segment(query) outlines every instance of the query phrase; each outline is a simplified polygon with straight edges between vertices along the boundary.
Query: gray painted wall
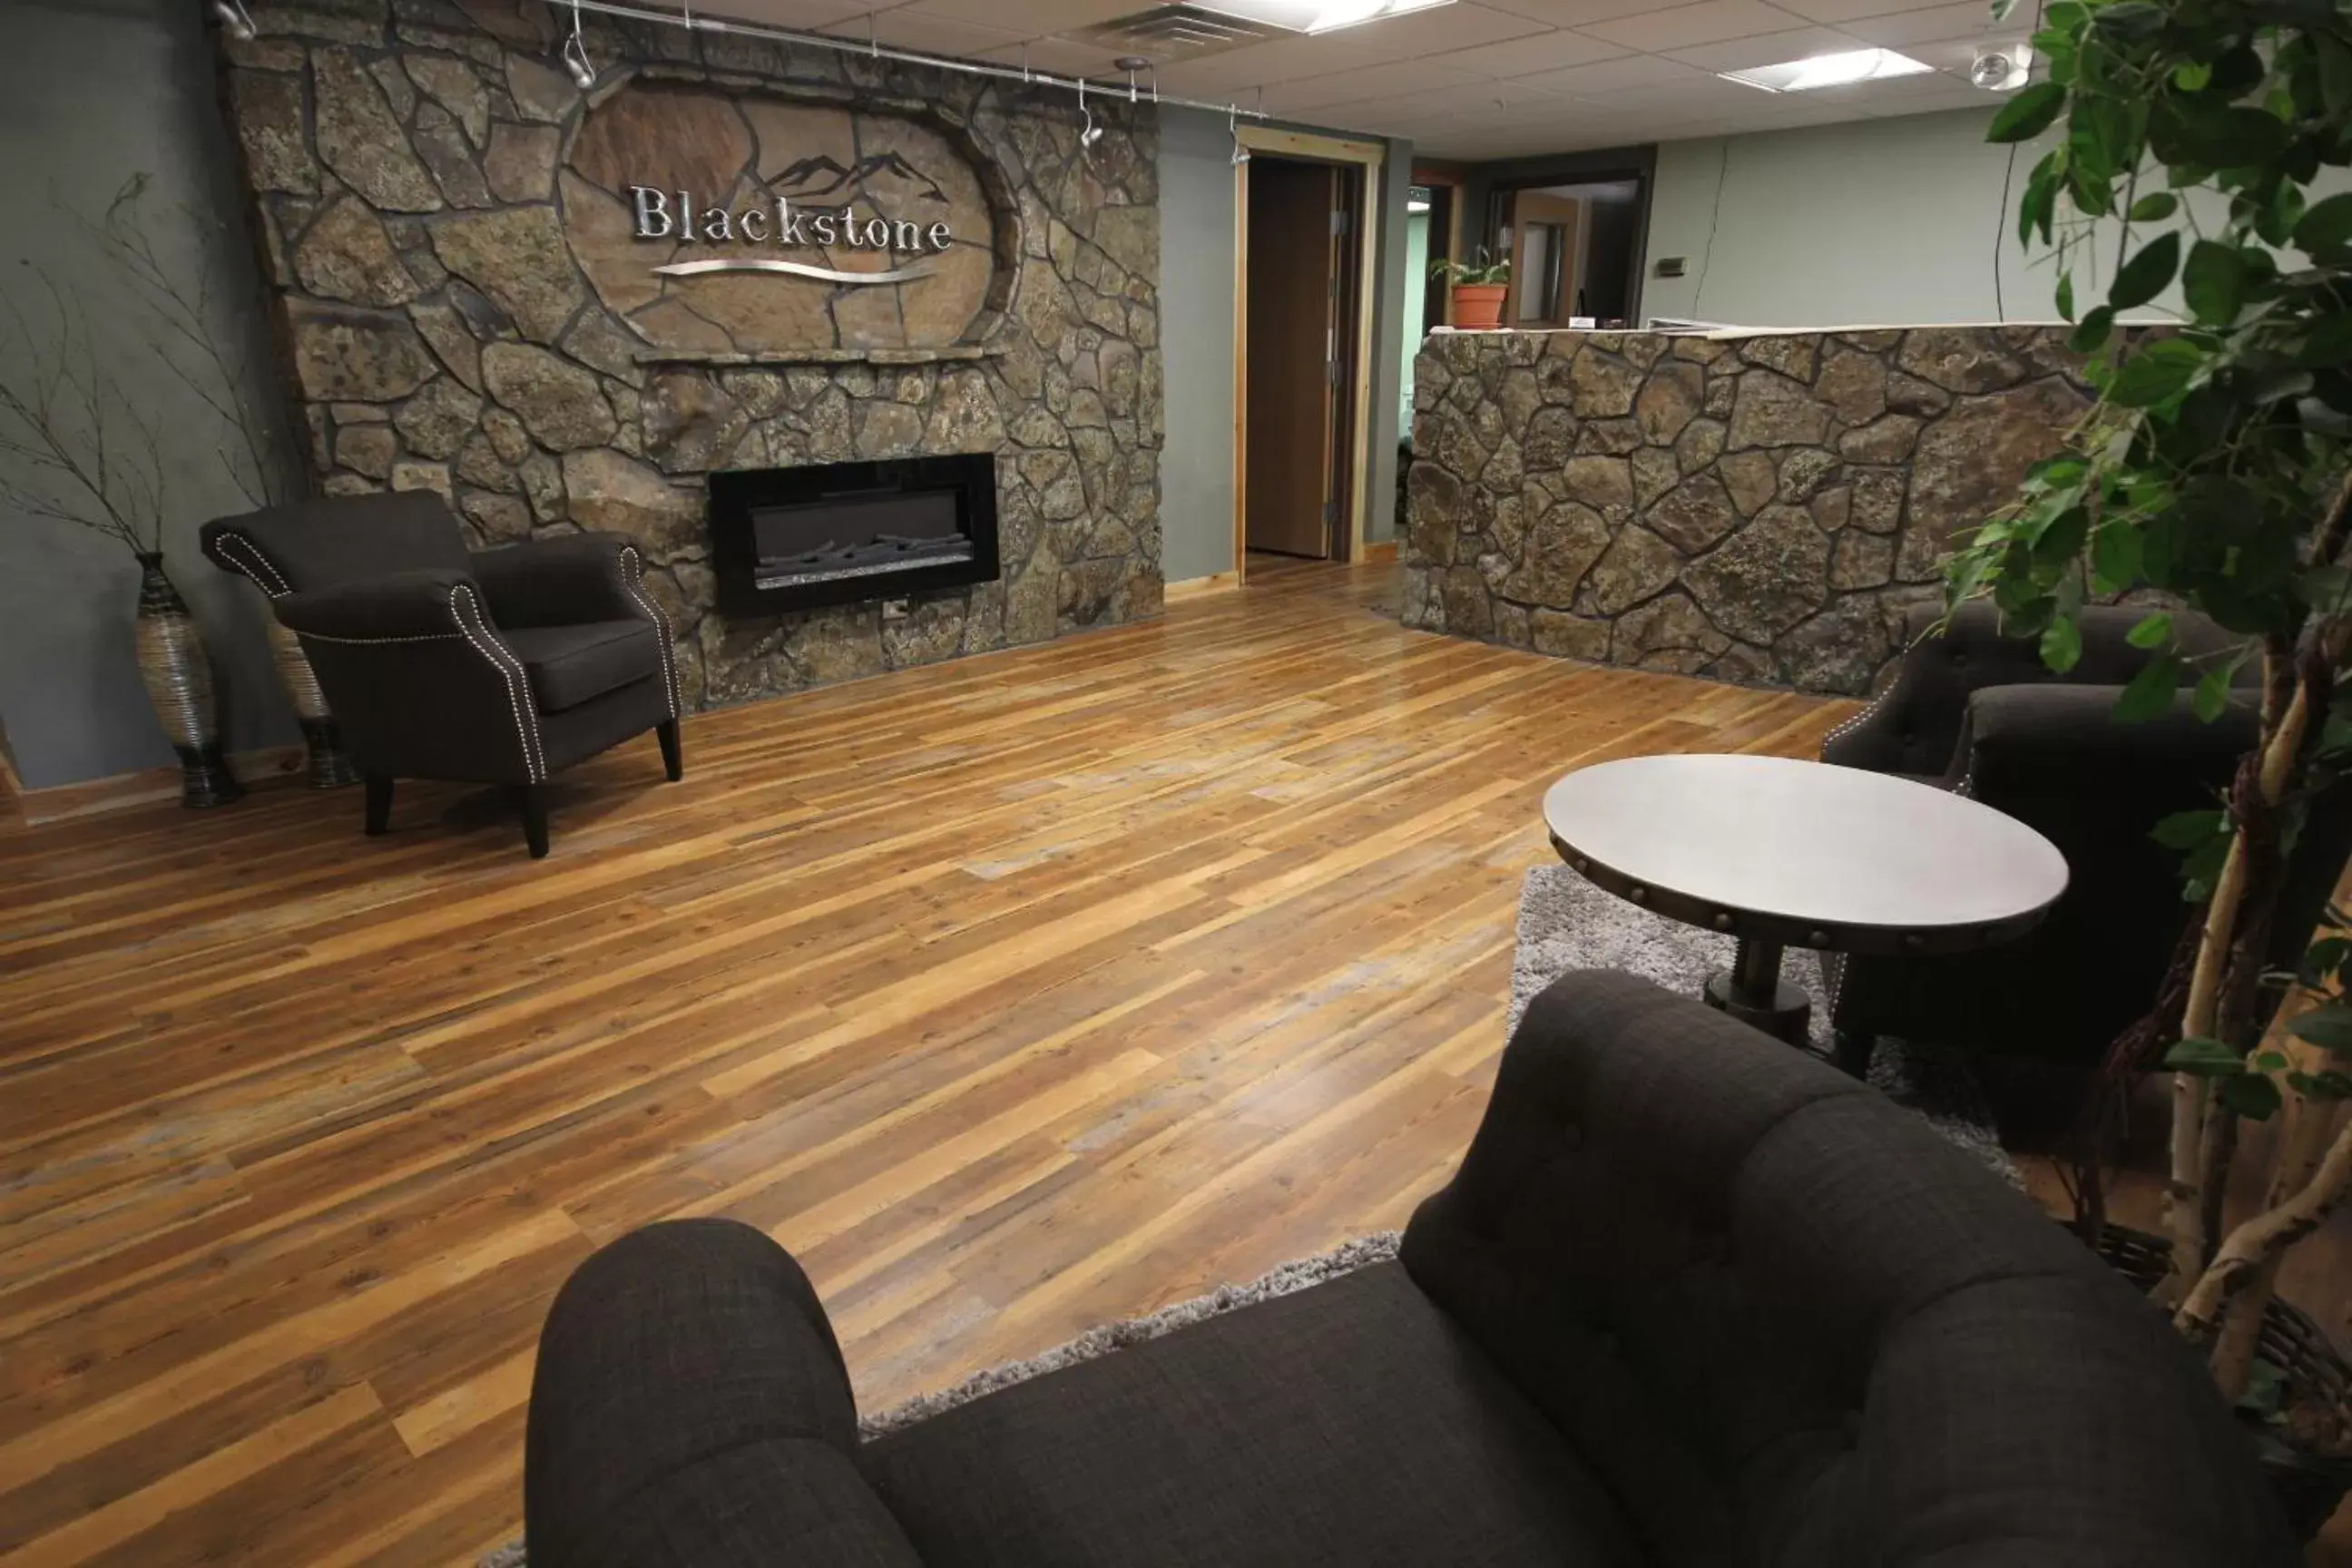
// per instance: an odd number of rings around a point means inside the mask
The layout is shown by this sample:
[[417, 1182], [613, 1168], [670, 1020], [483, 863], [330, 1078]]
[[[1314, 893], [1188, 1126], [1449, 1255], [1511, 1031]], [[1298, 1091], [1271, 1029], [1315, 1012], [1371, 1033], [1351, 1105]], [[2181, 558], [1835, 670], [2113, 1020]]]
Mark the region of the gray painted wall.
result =
[[[1165, 106], [1161, 109], [1162, 331], [1167, 437], [1161, 467], [1163, 564], [1166, 581], [1179, 583], [1233, 569], [1234, 267], [1234, 212], [1232, 142], [1223, 115]], [[1412, 143], [1387, 142], [1381, 189], [1374, 194], [1376, 266], [1370, 416], [1370, 468], [1366, 537], [1374, 542], [1393, 538], [1401, 369], [1405, 331], [1405, 206], [1411, 180]]]
[[1161, 330], [1166, 441], [1161, 456], [1162, 563], [1166, 581], [1179, 583], [1233, 570], [1234, 415], [1234, 197], [1230, 140], [1223, 116], [1163, 105], [1161, 111], [1160, 180], [1161, 212]]
[[[231, 752], [293, 741], [298, 733], [268, 658], [259, 595], [206, 563], [195, 550], [199, 524], [247, 503], [218, 466], [221, 426], [192, 393], [158, 370], [127, 290], [109, 276], [88, 240], [54, 216], [61, 205], [94, 220], [133, 173], [152, 176], [146, 204], [165, 260], [183, 268], [208, 248], [239, 293], [222, 311], [226, 331], [257, 331], [252, 257], [241, 231], [211, 227], [187, 214], [232, 215], [238, 212], [199, 6], [191, 0], [10, 0], [0, 7], [0, 210], [12, 217], [0, 232], [0, 285], [40, 335], [54, 317], [22, 262], [40, 266], [83, 298], [103, 360], [138, 396], [162, 433], [167, 567], [198, 616], [214, 652]], [[34, 788], [125, 773], [173, 761], [138, 679], [132, 644], [138, 569], [118, 544], [52, 523], [0, 510], [0, 709], [20, 777]], [[12, 373], [23, 363], [12, 328], [0, 337], [0, 368]]]

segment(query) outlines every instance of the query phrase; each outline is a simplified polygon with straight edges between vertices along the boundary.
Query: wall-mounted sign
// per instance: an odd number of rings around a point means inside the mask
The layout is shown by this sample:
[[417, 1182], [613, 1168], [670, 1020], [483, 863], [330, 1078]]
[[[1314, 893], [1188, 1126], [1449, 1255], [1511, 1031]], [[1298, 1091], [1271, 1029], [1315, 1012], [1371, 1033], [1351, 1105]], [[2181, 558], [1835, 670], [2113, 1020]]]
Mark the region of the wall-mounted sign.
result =
[[754, 354], [778, 349], [919, 348], [961, 343], [984, 307], [1007, 245], [1005, 207], [986, 196], [981, 154], [950, 128], [928, 121], [918, 110], [808, 101], [703, 83], [636, 81], [587, 113], [565, 154], [556, 192], [567, 244], [605, 307], [648, 344], [682, 351]]
[[[855, 204], [868, 180], [884, 176], [918, 186], [914, 199], [944, 205], [948, 199], [936, 182], [893, 151], [867, 157], [847, 169], [823, 153], [794, 163], [769, 184], [773, 201], [734, 205], [698, 204], [692, 192], [633, 184], [629, 188], [636, 239], [747, 247], [770, 246], [789, 250], [843, 248], [888, 253], [892, 261], [947, 250], [956, 238], [949, 221], [884, 216], [870, 205], [862, 214]], [[769, 272], [854, 286], [898, 283], [926, 276], [929, 268], [916, 263], [877, 270], [850, 270], [814, 263], [740, 253], [667, 262], [653, 268], [664, 276], [688, 277], [722, 272]], [[838, 205], [823, 205], [824, 198], [848, 193]]]

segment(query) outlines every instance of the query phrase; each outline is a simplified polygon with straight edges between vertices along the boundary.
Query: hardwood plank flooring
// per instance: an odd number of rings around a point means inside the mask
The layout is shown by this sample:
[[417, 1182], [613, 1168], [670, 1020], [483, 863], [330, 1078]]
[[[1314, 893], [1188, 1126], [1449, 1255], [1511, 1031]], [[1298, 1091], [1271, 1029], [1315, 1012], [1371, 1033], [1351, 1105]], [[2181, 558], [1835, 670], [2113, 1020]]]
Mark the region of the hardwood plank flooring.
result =
[[357, 795], [276, 788], [214, 815], [154, 806], [0, 833], [0, 1556], [20, 1563], [466, 1564], [520, 1529], [520, 1426], [537, 1326], [564, 1274], [599, 1243], [662, 1215], [728, 1213], [765, 1227], [801, 1255], [837, 1319], [862, 1405], [873, 1408], [1364, 1231], [1398, 1225], [1448, 1170], [1475, 1123], [1500, 1045], [1519, 875], [1549, 857], [1536, 807], [1544, 786], [1576, 763], [1668, 749], [1810, 754], [1852, 704], [1566, 663], [1402, 630], [1382, 614], [1393, 570], [1265, 565], [1242, 591], [1188, 599], [1160, 620], [689, 719], [685, 783], [663, 784], [650, 741], [583, 767], [564, 786], [544, 863], [480, 792], [404, 785], [390, 837], [362, 838]]

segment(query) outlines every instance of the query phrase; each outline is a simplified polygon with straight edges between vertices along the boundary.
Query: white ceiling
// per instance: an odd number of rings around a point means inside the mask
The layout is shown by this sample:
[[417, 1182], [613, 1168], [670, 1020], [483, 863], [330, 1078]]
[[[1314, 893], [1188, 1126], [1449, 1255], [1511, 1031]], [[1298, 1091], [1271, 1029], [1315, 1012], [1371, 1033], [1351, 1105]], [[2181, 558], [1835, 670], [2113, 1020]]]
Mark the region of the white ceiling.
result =
[[[1995, 27], [1987, 0], [1711, 0], [1668, 5], [1637, 0], [1459, 0], [1453, 4], [1331, 33], [1259, 43], [1160, 70], [1159, 84], [1172, 94], [1264, 109], [1286, 120], [1410, 138], [1423, 155], [1478, 161], [1992, 105], [1993, 98], [1965, 80], [1975, 43], [2022, 35], [2022, 24]], [[928, 52], [1019, 64], [1066, 75], [1111, 76], [1110, 50], [1066, 35], [1148, 8], [1148, 0], [907, 0], [878, 5], [845, 0], [720, 0], [711, 8], [782, 26], [842, 34]], [[1895, 47], [1937, 68], [1928, 74], [1780, 96], [1721, 79], [1715, 73], [1873, 46]]]

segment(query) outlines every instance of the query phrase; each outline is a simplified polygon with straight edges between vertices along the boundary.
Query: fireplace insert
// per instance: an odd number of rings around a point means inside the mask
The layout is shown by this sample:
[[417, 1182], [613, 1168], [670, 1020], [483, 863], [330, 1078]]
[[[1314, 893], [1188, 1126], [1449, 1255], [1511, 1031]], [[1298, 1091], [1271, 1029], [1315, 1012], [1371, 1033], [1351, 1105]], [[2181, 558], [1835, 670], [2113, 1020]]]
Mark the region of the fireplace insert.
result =
[[992, 453], [714, 472], [709, 476], [709, 523], [719, 605], [729, 616], [761, 616], [911, 594], [994, 580], [999, 573], [994, 463]]

